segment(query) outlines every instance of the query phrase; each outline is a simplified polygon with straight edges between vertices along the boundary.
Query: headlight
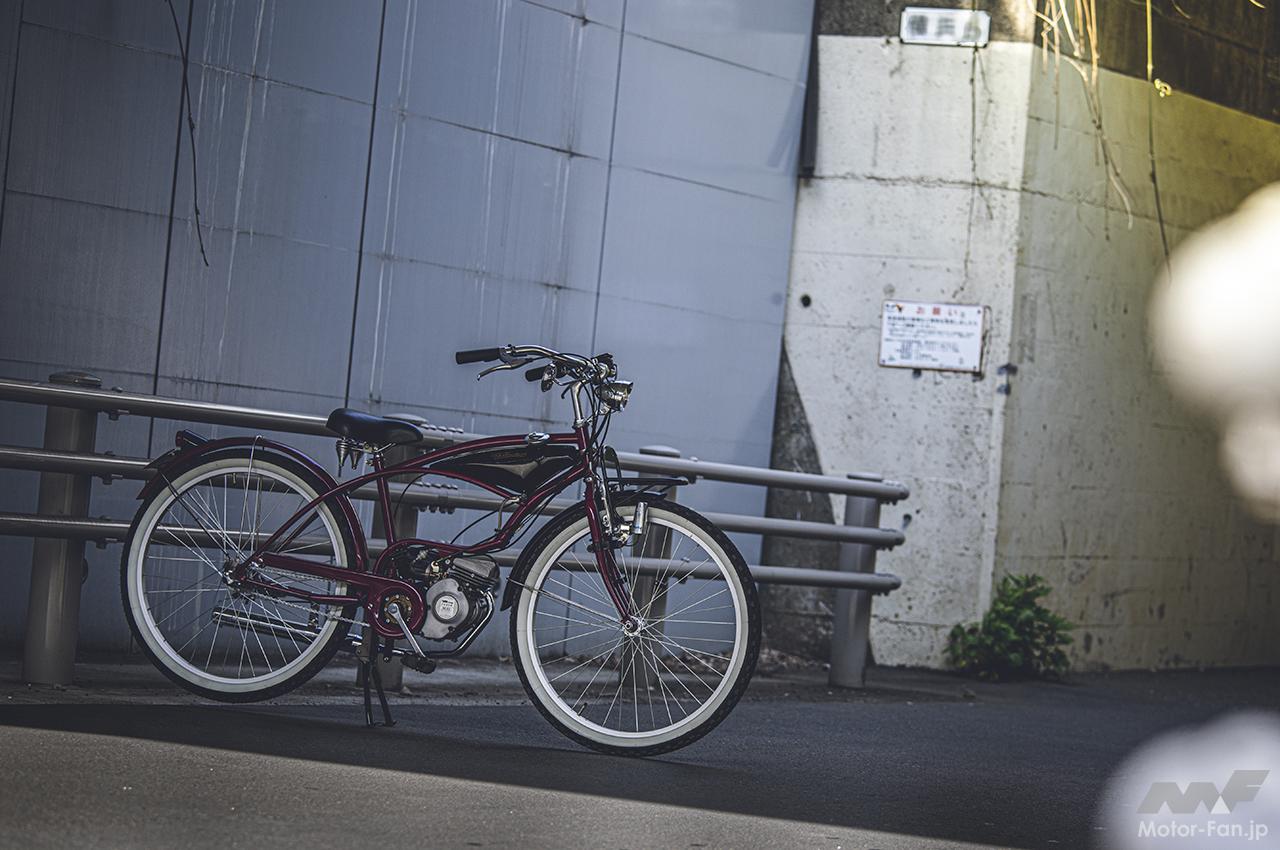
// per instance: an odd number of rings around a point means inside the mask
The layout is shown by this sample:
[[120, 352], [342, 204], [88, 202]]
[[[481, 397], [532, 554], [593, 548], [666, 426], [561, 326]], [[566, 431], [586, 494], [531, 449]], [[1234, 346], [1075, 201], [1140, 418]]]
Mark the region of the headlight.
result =
[[601, 383], [596, 390], [597, 398], [608, 408], [613, 411], [619, 411], [627, 404], [632, 388], [632, 382], [614, 380]]

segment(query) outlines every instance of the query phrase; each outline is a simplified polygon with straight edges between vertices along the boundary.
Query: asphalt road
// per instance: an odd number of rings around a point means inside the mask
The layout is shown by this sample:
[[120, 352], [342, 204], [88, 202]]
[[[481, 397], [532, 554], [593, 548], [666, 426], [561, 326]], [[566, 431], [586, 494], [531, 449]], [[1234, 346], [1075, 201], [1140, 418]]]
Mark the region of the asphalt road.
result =
[[612, 758], [581, 750], [548, 727], [530, 706], [472, 691], [473, 704], [412, 699], [397, 705], [397, 728], [365, 730], [349, 694], [310, 703], [242, 707], [95, 702], [10, 688], [0, 713], [0, 845], [8, 847], [411, 847], [820, 847], [867, 850], [982, 847], [1086, 849], [1100, 840], [1092, 816], [1107, 775], [1132, 747], [1154, 732], [1247, 704], [1275, 706], [1280, 695], [1280, 677], [1273, 673], [1122, 677], [1073, 685], [972, 686], [947, 678], [906, 681], [862, 695], [827, 694], [820, 685], [758, 687], [717, 731], [684, 751], [650, 760]]

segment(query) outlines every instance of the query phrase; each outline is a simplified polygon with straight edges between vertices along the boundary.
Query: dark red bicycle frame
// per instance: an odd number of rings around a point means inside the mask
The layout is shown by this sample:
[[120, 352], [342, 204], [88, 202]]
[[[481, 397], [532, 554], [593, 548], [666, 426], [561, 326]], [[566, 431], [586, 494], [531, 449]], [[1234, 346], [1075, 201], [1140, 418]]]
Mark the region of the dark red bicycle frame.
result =
[[[611, 545], [603, 545], [605, 524], [601, 522], [596, 476], [592, 472], [592, 446], [585, 424], [570, 432], [550, 435], [543, 445], [575, 445], [579, 454], [576, 465], [558, 474], [530, 494], [521, 494], [455, 470], [432, 468], [437, 462], [487, 449], [529, 447], [525, 434], [485, 438], [430, 451], [392, 466], [385, 466], [379, 453], [372, 454], [373, 471], [330, 488], [297, 511], [248, 558], [231, 569], [230, 576], [244, 585], [275, 594], [284, 594], [327, 605], [363, 604], [367, 621], [383, 638], [404, 638], [398, 625], [385, 623], [380, 615], [382, 600], [391, 593], [402, 594], [411, 599], [411, 610], [405, 624], [415, 633], [421, 626], [426, 612], [422, 595], [414, 584], [391, 576], [394, 553], [407, 547], [427, 546], [448, 556], [488, 554], [508, 547], [527, 519], [541, 511], [550, 499], [579, 481], [585, 481], [585, 504], [598, 570], [623, 622], [633, 615], [629, 595], [613, 558]], [[421, 477], [436, 475], [463, 481], [505, 498], [518, 498], [518, 507], [493, 535], [477, 544], [461, 545], [417, 538], [398, 538], [394, 529], [390, 479], [406, 475]], [[347, 499], [350, 492], [370, 482], [376, 482], [386, 546], [371, 568], [366, 560], [349, 568], [332, 567], [296, 557], [267, 551], [279, 542], [286, 545], [303, 530], [301, 526], [282, 539], [282, 535], [326, 500], [336, 497]], [[253, 563], [345, 583], [357, 589], [357, 594], [332, 596], [286, 587], [252, 575], [247, 567]], [[358, 522], [352, 533], [364, 534]]]

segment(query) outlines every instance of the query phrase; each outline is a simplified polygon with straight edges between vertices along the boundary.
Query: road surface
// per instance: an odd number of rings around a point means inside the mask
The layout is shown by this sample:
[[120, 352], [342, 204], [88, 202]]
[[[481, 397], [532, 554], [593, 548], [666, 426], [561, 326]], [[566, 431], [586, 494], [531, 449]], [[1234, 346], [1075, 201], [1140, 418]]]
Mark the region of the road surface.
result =
[[688, 847], [818, 847], [866, 850], [909, 848], [1088, 848], [1101, 839], [1092, 817], [1107, 776], [1130, 749], [1154, 732], [1243, 705], [1276, 705], [1280, 679], [1274, 672], [1113, 677], [1066, 685], [987, 686], [929, 674], [903, 674], [867, 694], [828, 693], [818, 678], [760, 684], [717, 731], [684, 751], [649, 760], [615, 758], [581, 750], [550, 728], [507, 682], [449, 687], [435, 700], [427, 680], [414, 680], [415, 698], [396, 698], [396, 728], [363, 729], [355, 692], [341, 676], [283, 705], [221, 706], [181, 698], [154, 678], [123, 695], [103, 683], [66, 691], [23, 688], [12, 665], [0, 691], [0, 845], [18, 847], [434, 847], [615, 848]]

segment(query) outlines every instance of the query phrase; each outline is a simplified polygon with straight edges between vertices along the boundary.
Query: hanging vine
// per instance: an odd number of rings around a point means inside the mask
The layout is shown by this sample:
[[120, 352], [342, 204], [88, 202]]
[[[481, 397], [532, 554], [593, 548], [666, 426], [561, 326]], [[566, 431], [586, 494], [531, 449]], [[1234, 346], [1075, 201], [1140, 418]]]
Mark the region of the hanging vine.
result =
[[1042, 52], [1042, 63], [1047, 69], [1052, 55], [1056, 70], [1064, 62], [1079, 75], [1084, 85], [1084, 92], [1092, 123], [1095, 129], [1109, 186], [1115, 190], [1123, 205], [1129, 228], [1133, 223], [1133, 207], [1131, 194], [1120, 172], [1103, 124], [1103, 115], [1098, 86], [1100, 51], [1098, 28], [1097, 0], [1038, 0], [1027, 0], [1038, 22], [1038, 39]]
[[[1041, 47], [1043, 64], [1047, 69], [1051, 56], [1056, 68], [1065, 63], [1080, 75], [1092, 123], [1096, 131], [1109, 186], [1115, 189], [1124, 207], [1129, 227], [1133, 224], [1132, 196], [1119, 170], [1104, 128], [1098, 85], [1100, 60], [1099, 20], [1096, 0], [1026, 0], [1037, 21], [1037, 40]], [[1153, 27], [1153, 0], [1138, 0], [1145, 5], [1146, 77], [1148, 84], [1148, 149], [1151, 179], [1164, 252], [1167, 258], [1169, 250], [1161, 201], [1155, 150], [1154, 97], [1164, 98], [1172, 95], [1173, 89], [1169, 84], [1155, 75]], [[1267, 8], [1261, 0], [1246, 0], [1260, 10]], [[1171, 0], [1174, 10], [1185, 17], [1190, 17], [1180, 8], [1175, 0]]]

